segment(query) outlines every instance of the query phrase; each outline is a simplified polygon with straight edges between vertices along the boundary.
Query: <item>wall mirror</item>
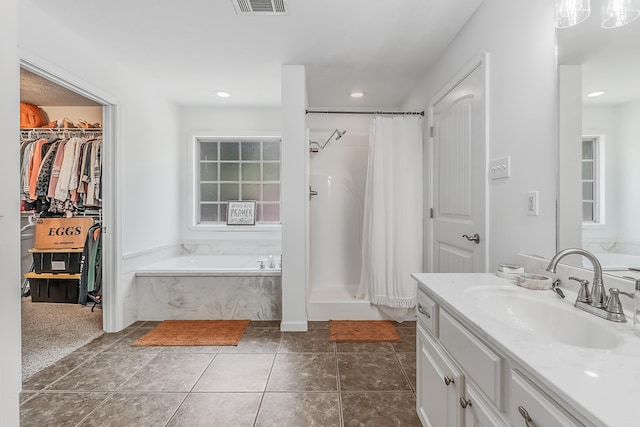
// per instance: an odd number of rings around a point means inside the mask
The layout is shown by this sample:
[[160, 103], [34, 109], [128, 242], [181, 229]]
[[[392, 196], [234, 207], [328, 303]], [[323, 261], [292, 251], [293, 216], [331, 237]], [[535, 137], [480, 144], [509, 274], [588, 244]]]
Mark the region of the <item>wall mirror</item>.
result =
[[[557, 50], [559, 183], [558, 200], [557, 248], [581, 247], [594, 253], [602, 263], [605, 273], [621, 276], [629, 274], [627, 267], [640, 267], [640, 18], [618, 28], [602, 28], [603, 8], [609, 0], [591, 0], [591, 14], [586, 20], [569, 28], [556, 29]], [[582, 257], [567, 257], [567, 263], [591, 268], [591, 264]]]

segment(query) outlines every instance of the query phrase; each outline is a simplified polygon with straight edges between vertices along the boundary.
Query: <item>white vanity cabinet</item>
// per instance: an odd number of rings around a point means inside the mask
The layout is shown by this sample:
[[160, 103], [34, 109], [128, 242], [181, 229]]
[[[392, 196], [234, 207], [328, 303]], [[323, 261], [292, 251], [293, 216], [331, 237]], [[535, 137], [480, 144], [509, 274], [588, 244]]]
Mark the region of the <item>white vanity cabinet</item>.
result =
[[509, 418], [513, 426], [538, 427], [565, 427], [582, 426], [554, 402], [543, 392], [533, 385], [527, 377], [516, 369], [511, 370], [509, 406], [508, 411]]
[[473, 333], [458, 319], [439, 304], [419, 287], [418, 295], [417, 350], [417, 412], [423, 425], [431, 427], [494, 427], [498, 426], [547, 427], [567, 427], [584, 425], [576, 421], [551, 398], [528, 378], [517, 363]]
[[418, 415], [424, 426], [432, 427], [449, 426], [462, 427], [463, 413], [458, 398], [463, 394], [464, 380], [462, 373], [442, 350], [440, 344], [418, 323], [416, 336], [417, 342], [417, 394], [416, 398]]

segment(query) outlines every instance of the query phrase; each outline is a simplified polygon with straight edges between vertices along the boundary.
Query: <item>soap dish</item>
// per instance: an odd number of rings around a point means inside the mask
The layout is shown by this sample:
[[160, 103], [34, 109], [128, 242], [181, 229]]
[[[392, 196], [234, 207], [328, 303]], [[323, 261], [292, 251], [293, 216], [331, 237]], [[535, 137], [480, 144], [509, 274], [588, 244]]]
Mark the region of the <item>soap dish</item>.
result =
[[516, 283], [520, 286], [525, 288], [537, 290], [550, 289], [552, 288], [552, 279], [547, 276], [536, 274], [523, 273], [517, 276]]
[[524, 268], [520, 266], [516, 265], [508, 264], [499, 264], [496, 274], [499, 277], [511, 280], [516, 280], [519, 275], [524, 273]]

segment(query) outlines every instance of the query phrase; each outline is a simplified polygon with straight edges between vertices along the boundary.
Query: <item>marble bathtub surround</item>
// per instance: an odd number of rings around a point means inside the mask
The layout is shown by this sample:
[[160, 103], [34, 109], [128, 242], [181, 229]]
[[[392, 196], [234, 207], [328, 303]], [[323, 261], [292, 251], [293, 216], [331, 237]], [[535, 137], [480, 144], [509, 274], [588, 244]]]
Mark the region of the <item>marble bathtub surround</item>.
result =
[[279, 256], [282, 252], [281, 241], [254, 241], [218, 240], [209, 242], [196, 241], [192, 242], [183, 242], [180, 246], [180, 253], [183, 255], [251, 255], [255, 254], [264, 256], [266, 258], [269, 254]]
[[276, 320], [281, 319], [282, 302], [281, 297], [281, 278], [274, 276], [239, 277], [183, 277], [169, 276], [157, 277], [139, 276], [135, 278], [138, 304], [137, 315], [139, 320], [202, 319], [231, 319]]
[[[34, 376], [24, 384], [21, 399], [21, 426], [59, 425], [88, 426], [187, 426], [210, 425], [259, 426], [358, 426], [363, 425], [420, 426], [415, 410], [415, 351], [403, 351], [411, 345], [382, 343], [353, 345], [328, 343], [328, 322], [310, 322], [309, 332], [280, 332], [278, 322], [260, 321], [251, 323], [237, 347], [155, 347], [151, 353], [142, 347], [130, 347], [137, 338], [150, 330], [158, 322], [138, 322], [119, 334], [108, 334]], [[415, 339], [415, 321], [395, 325], [403, 339]]]

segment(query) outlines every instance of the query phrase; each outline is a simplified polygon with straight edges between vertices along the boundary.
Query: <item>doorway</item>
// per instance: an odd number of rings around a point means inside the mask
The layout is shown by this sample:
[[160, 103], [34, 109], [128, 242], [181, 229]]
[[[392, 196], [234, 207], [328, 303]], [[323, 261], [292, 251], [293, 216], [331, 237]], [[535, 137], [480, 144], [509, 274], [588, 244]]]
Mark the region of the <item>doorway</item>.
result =
[[[49, 116], [50, 138], [62, 137], [95, 140], [98, 135], [101, 139], [99, 152], [101, 159], [100, 202], [77, 209], [70, 209], [74, 214], [71, 220], [77, 217], [92, 218], [95, 226], [92, 230], [100, 239], [99, 251], [92, 258], [99, 261], [100, 269], [93, 265], [96, 280], [101, 279], [100, 286], [88, 301], [86, 306], [70, 301], [74, 298], [66, 291], [61, 297], [60, 286], [53, 287], [55, 294], [48, 293], [48, 283], [39, 278], [34, 280], [39, 292], [35, 303], [30, 280], [22, 283], [23, 290], [30, 295], [23, 298], [23, 340], [30, 340], [25, 335], [33, 337], [46, 332], [48, 339], [44, 353], [49, 354], [46, 360], [30, 361], [22, 372], [29, 375], [85, 344], [82, 340], [89, 341], [104, 331], [114, 331], [114, 280], [117, 275], [116, 250], [115, 219], [115, 101], [89, 85], [39, 60], [24, 59], [20, 60], [21, 70], [21, 100], [43, 106], [42, 110]], [[21, 239], [23, 248], [22, 271], [35, 270], [35, 263], [33, 237], [28, 234], [35, 234], [35, 227], [30, 226], [40, 215], [33, 206], [27, 205], [29, 210], [21, 213], [22, 227], [27, 235]], [[64, 269], [76, 264], [80, 255], [66, 250], [64, 254], [40, 253], [38, 259], [41, 274], [46, 269]], [[37, 89], [30, 94], [22, 90], [28, 79]], [[47, 131], [40, 135], [32, 128], [32, 134], [21, 131], [21, 136], [44, 137]], [[82, 326], [78, 329], [77, 322], [87, 322], [88, 333], [83, 335]], [[31, 342], [24, 341], [22, 350], [31, 351]], [[30, 316], [25, 329], [25, 315]], [[44, 351], [42, 344], [34, 351]], [[51, 329], [51, 323], [58, 325]], [[23, 365], [26, 356], [23, 351]]]
[[431, 177], [430, 181], [431, 209], [429, 256], [430, 271], [438, 273], [462, 273], [485, 272], [487, 268], [487, 231], [486, 196], [487, 192], [486, 173], [487, 156], [486, 143], [486, 58], [484, 54], [468, 66], [441, 91], [429, 108], [431, 119]]

